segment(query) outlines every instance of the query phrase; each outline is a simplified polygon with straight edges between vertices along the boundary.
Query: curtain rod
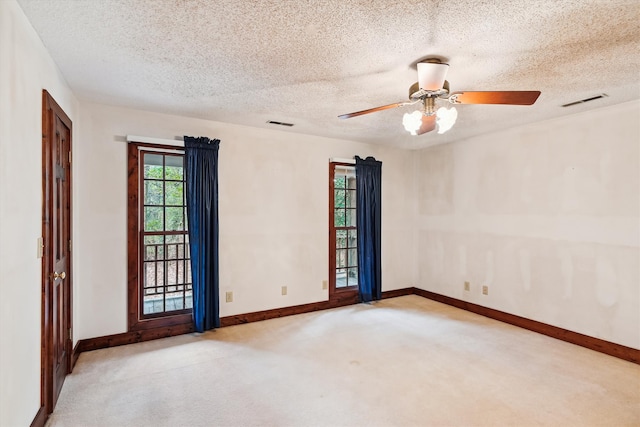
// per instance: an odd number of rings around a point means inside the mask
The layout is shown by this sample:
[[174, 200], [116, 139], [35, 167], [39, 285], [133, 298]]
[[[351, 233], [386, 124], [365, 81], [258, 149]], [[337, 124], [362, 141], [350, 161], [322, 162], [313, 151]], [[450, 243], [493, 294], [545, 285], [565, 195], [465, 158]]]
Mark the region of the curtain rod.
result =
[[133, 142], [156, 144], [164, 145], [177, 146], [184, 147], [184, 142], [181, 138], [180, 140], [174, 139], [175, 140], [149, 137], [140, 136], [132, 135], [127, 135], [126, 139], [128, 143]]

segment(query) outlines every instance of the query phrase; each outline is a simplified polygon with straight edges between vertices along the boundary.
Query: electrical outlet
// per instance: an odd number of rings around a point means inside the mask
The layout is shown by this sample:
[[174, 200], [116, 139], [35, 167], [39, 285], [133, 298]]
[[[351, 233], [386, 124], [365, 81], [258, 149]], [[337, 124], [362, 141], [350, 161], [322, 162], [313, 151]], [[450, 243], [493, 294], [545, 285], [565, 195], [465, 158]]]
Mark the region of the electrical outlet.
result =
[[322, 289], [324, 290], [328, 289], [328, 282], [327, 280], [323, 280], [322, 283]]
[[286, 294], [287, 296], [287, 286], [282, 286], [281, 289], [281, 295], [285, 296]]
[[488, 286], [482, 286], [482, 294], [484, 295], [488, 295]]
[[470, 291], [470, 282], [466, 281], [464, 283], [464, 290], [466, 291]]
[[226, 293], [226, 302], [228, 303], [233, 302], [233, 292], [229, 291], [227, 292]]

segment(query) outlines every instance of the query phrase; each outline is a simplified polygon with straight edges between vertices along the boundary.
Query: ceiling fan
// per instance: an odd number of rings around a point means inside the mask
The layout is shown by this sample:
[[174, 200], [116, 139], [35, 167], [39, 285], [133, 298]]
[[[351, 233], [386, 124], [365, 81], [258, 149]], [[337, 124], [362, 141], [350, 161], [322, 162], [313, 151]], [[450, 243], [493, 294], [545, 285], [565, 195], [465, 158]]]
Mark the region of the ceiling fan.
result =
[[409, 100], [337, 116], [341, 119], [345, 119], [384, 110], [411, 105], [421, 102], [423, 107], [421, 111], [416, 111], [404, 115], [403, 122], [404, 128], [413, 135], [420, 135], [432, 131], [438, 127], [438, 133], [444, 133], [452, 127], [457, 117], [457, 112], [455, 108], [448, 109], [443, 107], [437, 109], [436, 100], [445, 100], [452, 104], [492, 104], [515, 105], [533, 105], [542, 92], [538, 91], [464, 91], [449, 93], [449, 82], [445, 80], [449, 65], [437, 59], [427, 59], [417, 64], [418, 81], [409, 87]]

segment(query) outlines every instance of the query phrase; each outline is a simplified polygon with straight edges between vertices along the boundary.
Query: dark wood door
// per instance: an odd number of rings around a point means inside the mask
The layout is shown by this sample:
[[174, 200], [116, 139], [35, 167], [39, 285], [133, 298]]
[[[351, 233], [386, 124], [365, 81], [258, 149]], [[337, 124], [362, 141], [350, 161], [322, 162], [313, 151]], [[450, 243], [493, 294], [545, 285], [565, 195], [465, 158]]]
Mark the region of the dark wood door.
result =
[[70, 372], [71, 340], [71, 121], [45, 90], [43, 97], [43, 192], [44, 196], [43, 211], [44, 254], [43, 273], [43, 403], [49, 413], [53, 411], [66, 376]]
[[53, 372], [54, 406], [65, 378], [69, 370], [68, 355], [70, 335], [68, 314], [69, 276], [69, 261], [70, 225], [69, 221], [70, 207], [69, 202], [70, 198], [69, 177], [70, 129], [56, 115], [54, 128], [55, 132], [53, 152], [55, 176], [52, 198], [53, 198], [52, 239], [54, 268], [52, 301], [53, 307]]

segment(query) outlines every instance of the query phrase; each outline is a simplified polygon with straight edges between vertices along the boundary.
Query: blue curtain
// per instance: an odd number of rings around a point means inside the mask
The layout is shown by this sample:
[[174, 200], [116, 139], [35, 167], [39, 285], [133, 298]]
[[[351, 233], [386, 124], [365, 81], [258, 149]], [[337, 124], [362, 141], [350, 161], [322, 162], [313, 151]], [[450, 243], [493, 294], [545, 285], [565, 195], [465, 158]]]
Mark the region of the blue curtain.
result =
[[356, 156], [356, 167], [357, 227], [358, 275], [360, 301], [367, 302], [381, 299], [381, 174], [382, 162], [376, 160], [372, 157], [368, 157], [364, 160]]
[[211, 140], [205, 137], [194, 137], [184, 136], [185, 147], [186, 197], [189, 243], [191, 262], [193, 297], [193, 316], [195, 330], [199, 332], [215, 328], [220, 326], [219, 313], [219, 275], [218, 242], [219, 237], [218, 222], [218, 153], [220, 140], [216, 139]]

